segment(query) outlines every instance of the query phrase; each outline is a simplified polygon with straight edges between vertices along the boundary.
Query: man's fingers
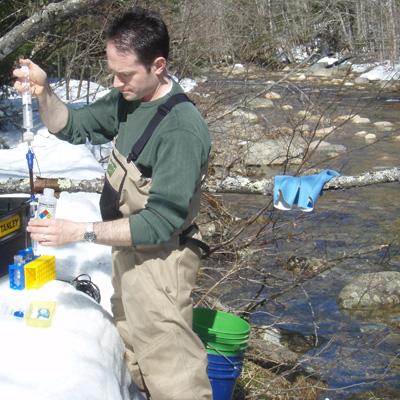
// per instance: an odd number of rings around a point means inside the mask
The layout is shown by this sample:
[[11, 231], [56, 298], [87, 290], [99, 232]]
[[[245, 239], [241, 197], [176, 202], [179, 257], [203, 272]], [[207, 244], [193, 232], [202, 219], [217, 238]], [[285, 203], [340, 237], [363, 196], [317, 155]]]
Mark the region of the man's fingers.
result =
[[28, 223], [28, 226], [39, 226], [46, 227], [51, 225], [51, 220], [47, 219], [30, 219]]

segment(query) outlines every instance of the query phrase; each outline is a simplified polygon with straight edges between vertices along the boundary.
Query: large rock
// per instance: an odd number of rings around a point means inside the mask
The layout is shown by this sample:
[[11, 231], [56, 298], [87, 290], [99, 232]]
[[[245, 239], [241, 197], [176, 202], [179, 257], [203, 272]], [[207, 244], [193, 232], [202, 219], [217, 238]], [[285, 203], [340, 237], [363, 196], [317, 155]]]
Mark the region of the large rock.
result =
[[[329, 78], [330, 83], [343, 85], [343, 80], [334, 79], [339, 77], [346, 78], [350, 77], [349, 73], [350, 71], [350, 64], [343, 64], [336, 66], [330, 65], [326, 62], [318, 62], [309, 67], [306, 71], [307, 76], [311, 76], [324, 79]], [[346, 85], [346, 81], [344, 84]]]
[[262, 326], [252, 326], [248, 355], [252, 358], [256, 355], [261, 356], [264, 361], [282, 366], [294, 366], [301, 369], [301, 367], [298, 363], [300, 356], [304, 354], [314, 347], [316, 339], [314, 335], [303, 335], [297, 332], [291, 331], [278, 327], [260, 325]]
[[320, 140], [315, 140], [308, 144], [300, 135], [293, 138], [291, 135], [278, 137], [277, 139], [270, 139], [254, 143], [246, 142], [246, 152], [244, 159], [245, 165], [252, 166], [281, 165], [285, 163], [289, 157], [291, 164], [300, 164], [307, 148], [321, 152], [331, 152], [342, 153], [346, 151], [346, 147], [339, 144], [332, 144], [328, 142]]
[[321, 63], [316, 63], [311, 66], [307, 69], [306, 74], [309, 75], [320, 77], [330, 77], [334, 75], [336, 71], [334, 68], [326, 68], [328, 64], [323, 62]]
[[242, 120], [248, 121], [250, 123], [255, 123], [258, 121], [258, 117], [256, 113], [253, 112], [240, 109], [239, 109], [232, 112], [232, 116], [238, 118]]
[[316, 137], [326, 137], [331, 134], [331, 133], [335, 131], [336, 127], [332, 126], [326, 126], [328, 127], [324, 127], [317, 129], [316, 129], [314, 133]]
[[369, 133], [364, 136], [364, 137], [367, 143], [372, 143], [376, 141], [377, 139], [377, 138], [376, 134], [373, 133]]
[[326, 141], [320, 140], [315, 140], [311, 142], [309, 146], [311, 150], [316, 150], [322, 152], [335, 152], [339, 154], [347, 151], [346, 147], [343, 145], [337, 144], [333, 144]]
[[355, 124], [369, 124], [371, 122], [369, 118], [365, 117], [362, 117], [358, 115], [356, 115], [352, 118], [351, 122]]
[[369, 308], [375, 308], [390, 305], [400, 305], [400, 272], [394, 271], [384, 271], [386, 272], [368, 273], [364, 274], [358, 277], [351, 283], [345, 286], [340, 293], [338, 297], [338, 301], [341, 306], [346, 309]]
[[378, 121], [373, 124], [378, 130], [388, 132], [386, 131], [391, 131], [395, 128], [393, 123], [386, 121]]
[[268, 99], [273, 100], [277, 100], [281, 99], [281, 95], [275, 92], [271, 91], [265, 94], [265, 98]]
[[[280, 165], [284, 163], [289, 155], [292, 164], [301, 163], [301, 159], [304, 153], [305, 142], [296, 139], [290, 144], [290, 137], [279, 137], [281, 138], [267, 140], [260, 142], [249, 144], [247, 149], [247, 153], [244, 159], [246, 165], [254, 166], [271, 165]], [[287, 149], [289, 145], [290, 145], [290, 149], [288, 153]]]
[[358, 77], [353, 81], [357, 84], [368, 84], [370, 82], [369, 79], [362, 77]]
[[250, 107], [258, 109], [261, 108], [273, 108], [274, 106], [273, 100], [265, 98], [259, 98], [259, 97], [250, 101], [249, 104]]

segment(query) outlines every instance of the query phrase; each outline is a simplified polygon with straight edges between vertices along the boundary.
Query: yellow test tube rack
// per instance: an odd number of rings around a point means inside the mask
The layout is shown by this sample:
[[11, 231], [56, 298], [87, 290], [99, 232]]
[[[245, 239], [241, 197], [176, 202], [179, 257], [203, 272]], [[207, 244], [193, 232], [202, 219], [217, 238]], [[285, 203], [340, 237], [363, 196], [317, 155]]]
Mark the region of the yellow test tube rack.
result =
[[56, 279], [56, 263], [55, 256], [47, 255], [43, 255], [28, 263], [24, 265], [25, 285], [25, 289], [37, 289], [39, 288], [48, 281]]

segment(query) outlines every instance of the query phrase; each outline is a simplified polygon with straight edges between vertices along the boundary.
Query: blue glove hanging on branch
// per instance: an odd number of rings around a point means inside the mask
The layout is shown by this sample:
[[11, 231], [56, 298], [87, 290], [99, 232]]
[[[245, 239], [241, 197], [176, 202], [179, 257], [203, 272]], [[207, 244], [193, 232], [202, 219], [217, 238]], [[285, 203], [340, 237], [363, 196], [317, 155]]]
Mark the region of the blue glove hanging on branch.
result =
[[303, 176], [289, 176], [287, 175], [275, 176], [274, 181], [274, 207], [283, 210], [291, 210], [295, 206], [296, 206], [303, 211], [308, 212], [313, 210], [319, 196], [321, 195], [324, 184], [334, 177], [341, 175], [338, 172], [333, 170], [323, 170], [318, 174]]

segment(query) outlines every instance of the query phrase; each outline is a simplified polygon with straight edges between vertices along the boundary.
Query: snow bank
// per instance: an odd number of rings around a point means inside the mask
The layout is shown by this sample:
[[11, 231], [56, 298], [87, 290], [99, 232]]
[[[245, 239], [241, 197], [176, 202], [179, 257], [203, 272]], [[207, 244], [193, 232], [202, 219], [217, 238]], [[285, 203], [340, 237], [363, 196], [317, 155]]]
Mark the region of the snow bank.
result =
[[[46, 128], [41, 128], [37, 132], [32, 143], [32, 148], [36, 158], [34, 165], [34, 175], [49, 178], [56, 178], [60, 177], [74, 179], [94, 179], [104, 176], [104, 170], [86, 145], [73, 145], [63, 141], [59, 140], [49, 133]], [[15, 148], [4, 150], [0, 150], [0, 181], [5, 180], [10, 177], [17, 178], [24, 178], [28, 177], [28, 170], [26, 156], [28, 148], [26, 143], [19, 143]]]
[[400, 78], [400, 64], [393, 65], [387, 62], [382, 65], [378, 65], [374, 67], [370, 70], [360, 75], [360, 77], [365, 78], [371, 81], [375, 81], [382, 80], [380, 81], [399, 80]]
[[[0, 298], [1, 310], [0, 316], [2, 340], [0, 342], [1, 361], [0, 366], [0, 399], [57, 400], [105, 399], [126, 400], [135, 398], [128, 371], [123, 361], [124, 349], [123, 344], [109, 314], [88, 296], [78, 291], [69, 284], [53, 280], [38, 290], [13, 291], [7, 288], [4, 281], [1, 286]], [[21, 307], [27, 308], [30, 302], [35, 301], [57, 301], [56, 309], [51, 326], [46, 328], [32, 327], [10, 315], [11, 311]]]

